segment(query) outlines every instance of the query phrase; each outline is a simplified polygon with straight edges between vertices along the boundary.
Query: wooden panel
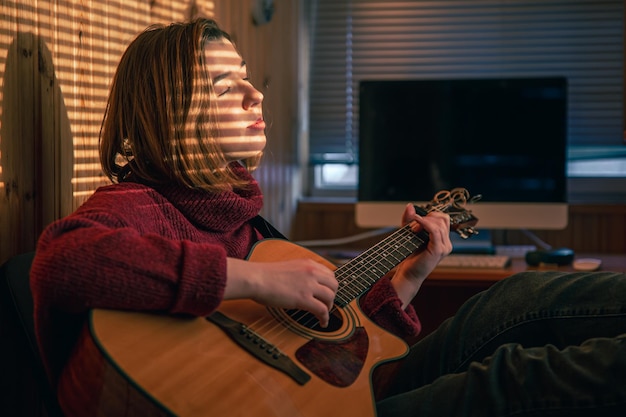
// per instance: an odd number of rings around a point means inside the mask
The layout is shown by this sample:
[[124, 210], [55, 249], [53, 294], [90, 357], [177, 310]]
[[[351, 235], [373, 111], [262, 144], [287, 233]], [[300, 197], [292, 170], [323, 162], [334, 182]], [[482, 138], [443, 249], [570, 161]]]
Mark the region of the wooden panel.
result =
[[150, 24], [185, 20], [200, 14], [213, 17], [214, 1], [160, 0], [148, 2], [136, 0], [123, 2], [108, 0], [87, 3], [77, 0], [67, 0], [59, 2], [26, 0], [3, 4], [0, 34], [0, 78], [2, 85], [0, 102], [0, 263], [17, 253], [33, 250], [39, 235], [47, 224], [73, 211], [99, 186], [109, 183], [100, 170], [98, 154], [98, 136], [107, 97], [109, 84], [122, 53], [134, 36]]
[[[35, 95], [38, 88], [35, 84], [37, 71], [37, 41], [34, 35], [15, 31], [11, 37], [3, 33], [3, 68], [2, 110], [0, 128], [0, 220], [2, 227], [0, 231], [0, 254], [7, 253], [0, 261], [7, 260], [13, 248], [22, 248], [32, 244], [37, 235], [34, 224], [35, 220], [35, 183], [36, 177], [35, 166]], [[15, 29], [14, 21], [5, 27]]]

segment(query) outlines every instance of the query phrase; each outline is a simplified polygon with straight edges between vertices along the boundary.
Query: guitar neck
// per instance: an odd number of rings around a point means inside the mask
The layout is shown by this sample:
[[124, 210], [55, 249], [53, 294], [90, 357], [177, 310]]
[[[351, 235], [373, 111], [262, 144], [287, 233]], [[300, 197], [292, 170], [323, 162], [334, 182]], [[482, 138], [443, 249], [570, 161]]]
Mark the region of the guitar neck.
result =
[[335, 300], [336, 305], [343, 307], [358, 297], [370, 288], [373, 284], [419, 248], [428, 243], [428, 234], [424, 231], [417, 233], [412, 232], [410, 224], [399, 229], [377, 244], [338, 268], [335, 273], [339, 286]]

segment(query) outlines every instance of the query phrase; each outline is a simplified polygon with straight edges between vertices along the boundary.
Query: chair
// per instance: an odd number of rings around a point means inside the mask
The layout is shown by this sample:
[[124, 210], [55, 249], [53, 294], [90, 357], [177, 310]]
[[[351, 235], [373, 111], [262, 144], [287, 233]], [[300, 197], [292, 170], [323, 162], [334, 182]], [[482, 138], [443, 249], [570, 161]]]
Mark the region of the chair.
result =
[[29, 274], [34, 255], [34, 251], [12, 257], [0, 267], [0, 335], [0, 351], [4, 362], [0, 376], [2, 380], [0, 387], [3, 393], [14, 393], [0, 402], [0, 415], [35, 416], [62, 417], [62, 413], [49, 383], [35, 337], [33, 310], [33, 301], [29, 283]]

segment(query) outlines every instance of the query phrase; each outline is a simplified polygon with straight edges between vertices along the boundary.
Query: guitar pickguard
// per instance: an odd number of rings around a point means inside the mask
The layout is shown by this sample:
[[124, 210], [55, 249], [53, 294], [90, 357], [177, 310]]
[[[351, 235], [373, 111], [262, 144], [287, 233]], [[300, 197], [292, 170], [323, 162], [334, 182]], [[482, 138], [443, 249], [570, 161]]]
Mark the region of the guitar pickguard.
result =
[[294, 356], [303, 366], [327, 383], [340, 387], [350, 386], [360, 374], [365, 364], [369, 346], [369, 340], [366, 329], [361, 325], [359, 318], [351, 305], [341, 308], [336, 308], [331, 311], [329, 325], [325, 328], [321, 328], [317, 319], [311, 313], [300, 310], [289, 310], [274, 308], [267, 309], [276, 321], [293, 333], [301, 336], [309, 341], [295, 350]]
[[[340, 339], [324, 339], [314, 338], [296, 350], [295, 356], [302, 365], [326, 382], [338, 387], [347, 387], [354, 382], [362, 370], [368, 353], [369, 341], [365, 328], [359, 326], [351, 329], [350, 336]], [[240, 346], [265, 364], [285, 373], [295, 380], [298, 384], [303, 385], [310, 381], [310, 376], [278, 348], [258, 334], [251, 328], [226, 316], [218, 311], [206, 318], [224, 331]], [[333, 316], [339, 320], [337, 313]], [[289, 316], [289, 310], [284, 312]]]
[[356, 379], [362, 370], [368, 353], [369, 340], [365, 328], [358, 327], [349, 339], [338, 341], [333, 341], [313, 339], [296, 351], [296, 358], [312, 372], [320, 378], [330, 384], [340, 387], [346, 387], [351, 385]]

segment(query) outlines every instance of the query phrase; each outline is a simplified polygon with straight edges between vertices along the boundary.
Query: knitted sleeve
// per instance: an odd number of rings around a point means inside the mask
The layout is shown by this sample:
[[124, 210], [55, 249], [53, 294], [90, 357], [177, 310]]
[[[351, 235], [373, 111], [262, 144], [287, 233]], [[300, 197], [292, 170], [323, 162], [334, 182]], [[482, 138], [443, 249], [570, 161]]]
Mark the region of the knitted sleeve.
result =
[[141, 234], [135, 229], [119, 223], [115, 216], [103, 212], [95, 214], [70, 215], [47, 228], [39, 239], [36, 256], [31, 271], [31, 285], [36, 304], [59, 308], [69, 313], [81, 313], [93, 308], [164, 311], [197, 315], [206, 315], [216, 309], [222, 298], [226, 279], [226, 252], [220, 245], [165, 238], [157, 234]]
[[367, 316], [376, 323], [390, 332], [406, 340], [409, 340], [417, 336], [421, 331], [421, 324], [413, 306], [409, 305], [405, 310], [401, 309], [402, 303], [391, 284], [390, 276], [385, 276], [378, 281], [360, 300], [360, 307]]
[[[38, 342], [50, 380], [55, 385], [62, 368], [68, 359], [90, 309], [97, 308], [144, 311], [154, 311], [201, 316], [210, 315], [222, 301], [226, 280], [226, 256], [242, 257], [257, 239], [253, 228], [233, 226], [234, 234], [227, 230], [214, 230], [201, 224], [202, 219], [192, 213], [188, 219], [166, 199], [145, 187], [132, 185], [107, 187], [104, 192], [97, 192], [74, 213], [49, 225], [40, 236], [30, 276], [34, 304], [35, 324]], [[203, 213], [210, 217], [215, 208], [200, 201], [191, 208], [204, 208]]]

